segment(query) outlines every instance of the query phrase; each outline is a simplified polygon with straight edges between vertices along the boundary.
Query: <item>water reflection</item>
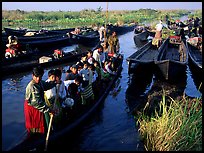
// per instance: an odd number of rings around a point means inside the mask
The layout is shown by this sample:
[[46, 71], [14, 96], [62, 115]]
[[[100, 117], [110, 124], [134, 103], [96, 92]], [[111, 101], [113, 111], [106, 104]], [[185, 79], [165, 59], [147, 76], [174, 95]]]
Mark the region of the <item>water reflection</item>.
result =
[[143, 105], [147, 99], [147, 97], [146, 95], [151, 87], [153, 79], [153, 69], [150, 67], [146, 67], [146, 65], [138, 67], [137, 66], [137, 70], [135, 70], [135, 72], [130, 75], [128, 82], [128, 87], [126, 91], [126, 102], [129, 108], [129, 111], [127, 112], [131, 113], [134, 109], [144, 106]]

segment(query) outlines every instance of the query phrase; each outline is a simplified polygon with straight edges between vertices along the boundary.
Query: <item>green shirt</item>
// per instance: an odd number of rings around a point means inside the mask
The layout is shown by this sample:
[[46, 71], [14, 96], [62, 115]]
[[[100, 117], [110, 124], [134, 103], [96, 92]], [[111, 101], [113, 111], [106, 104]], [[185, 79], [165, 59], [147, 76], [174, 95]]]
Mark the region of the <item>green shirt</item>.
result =
[[27, 86], [26, 88], [25, 99], [28, 100], [28, 105], [32, 106], [36, 108], [40, 111], [42, 112], [46, 110], [47, 108], [44, 98], [44, 91], [45, 91], [52, 88], [56, 86], [56, 83], [49, 81], [51, 82], [40, 81], [40, 83], [38, 84], [33, 81], [35, 80], [31, 80]]

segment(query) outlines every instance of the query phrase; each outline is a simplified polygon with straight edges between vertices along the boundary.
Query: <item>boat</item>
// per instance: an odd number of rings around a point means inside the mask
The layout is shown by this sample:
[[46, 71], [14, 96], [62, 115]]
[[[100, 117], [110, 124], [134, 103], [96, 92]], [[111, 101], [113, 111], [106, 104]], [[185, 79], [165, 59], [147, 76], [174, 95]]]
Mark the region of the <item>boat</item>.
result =
[[178, 81], [178, 80], [186, 75], [186, 71], [188, 62], [188, 52], [185, 44], [181, 37], [177, 36], [169, 36], [164, 42], [160, 48], [158, 56], [156, 60], [155, 61], [156, 67], [155, 76], [160, 79], [172, 82], [173, 81]]
[[5, 26], [4, 30], [8, 36], [9, 35], [22, 36], [26, 34], [27, 30], [28, 29], [18, 29], [6, 28]]
[[[67, 121], [68, 120], [63, 121], [63, 126], [52, 131], [50, 131], [49, 139], [46, 152], [47, 151], [52, 150], [52, 151], [56, 149], [58, 151], [61, 149], [59, 148], [52, 144], [54, 144], [59, 143], [62, 138], [72, 133], [72, 131], [81, 126], [85, 121], [93, 116], [93, 113], [97, 113], [97, 111], [96, 110], [100, 108], [99, 106], [101, 105], [106, 97], [107, 96], [120, 75], [122, 70], [123, 56], [124, 55], [118, 55], [122, 57], [121, 58], [119, 66], [117, 72], [117, 74], [113, 76], [111, 80], [103, 87], [101, 86], [99, 94], [95, 97], [93, 102], [88, 105], [80, 105], [80, 111], [75, 111], [78, 112], [76, 116], [72, 116], [72, 118]], [[46, 138], [45, 134], [40, 136], [35, 136], [23, 139], [23, 140], [10, 149], [8, 150], [11, 151], [44, 151], [46, 142]]]
[[[142, 67], [148, 67], [152, 66], [152, 69], [154, 65], [154, 61], [156, 60], [159, 53], [159, 48], [155, 47], [157, 46], [152, 45], [152, 40], [149, 41], [149, 42], [142, 47], [140, 48], [126, 59], [128, 62], [128, 72], [129, 74], [134, 73], [134, 72], [139, 70], [141, 66]], [[145, 69], [141, 69], [142, 72]]]
[[148, 42], [148, 38], [154, 37], [155, 33], [154, 31], [151, 31], [145, 28], [146, 27], [137, 26], [134, 30], [134, 37], [133, 37], [135, 45], [138, 47], [140, 47], [147, 43]]
[[199, 88], [203, 87], [202, 86], [200, 87], [201, 84], [203, 79], [202, 61], [202, 47], [199, 46], [202, 44], [202, 38], [200, 37], [193, 37], [195, 38], [190, 38], [186, 40], [186, 44], [188, 52], [189, 58], [189, 64], [188, 64], [192, 74], [192, 78], [194, 79], [195, 84], [198, 90], [199, 89], [201, 91]]
[[[186, 40], [186, 44], [189, 56], [189, 64], [192, 64], [194, 68], [198, 71], [198, 75], [203, 74], [201, 73], [202, 71], [202, 47], [199, 46], [202, 44], [202, 38], [200, 37], [193, 37], [195, 38], [190, 38]], [[194, 42], [195, 39], [196, 44], [193, 44], [192, 41]], [[200, 45], [197, 46], [198, 42]]]
[[108, 24], [107, 27], [108, 34], [109, 32], [111, 34], [114, 30], [118, 36], [121, 35], [125, 34], [125, 33], [133, 31], [135, 27], [135, 24], [127, 25], [115, 26], [117, 25]]
[[[83, 56], [84, 56], [87, 54], [88, 50], [84, 50], [78, 49], [77, 48], [73, 50], [63, 54], [65, 55], [60, 58], [58, 58], [58, 59], [54, 57], [53, 53], [45, 56], [46, 55], [39, 57], [39, 55], [32, 56], [20, 57], [21, 59], [24, 58], [24, 61], [20, 60], [16, 61], [15, 60], [14, 58], [8, 60], [11, 60], [9, 61], [4, 63], [1, 68], [2, 76], [3, 78], [14, 74], [19, 73], [30, 71], [31, 71], [33, 67], [37, 66], [41, 66], [44, 68], [50, 67], [50, 66], [62, 64], [71, 62], [77, 60]], [[98, 45], [97, 43], [97, 45], [91, 48], [93, 51]], [[15, 62], [12, 63], [12, 61], [15, 61]]]
[[72, 40], [69, 36], [61, 35], [57, 35], [57, 36], [45, 39], [40, 40], [26, 41], [20, 42], [20, 43], [24, 48], [30, 46], [28, 47], [33, 49], [37, 48], [39, 50], [45, 50], [45, 48], [48, 49], [52, 48], [53, 50], [53, 48], [57, 49], [55, 48], [66, 46], [71, 45], [73, 44]]
[[70, 37], [72, 38], [74, 43], [81, 44], [85, 46], [92, 47], [90, 46], [95, 46], [98, 42], [99, 44], [100, 39], [98, 38], [100, 37], [98, 31], [90, 30], [87, 30], [83, 31], [79, 34], [75, 34], [69, 33]]

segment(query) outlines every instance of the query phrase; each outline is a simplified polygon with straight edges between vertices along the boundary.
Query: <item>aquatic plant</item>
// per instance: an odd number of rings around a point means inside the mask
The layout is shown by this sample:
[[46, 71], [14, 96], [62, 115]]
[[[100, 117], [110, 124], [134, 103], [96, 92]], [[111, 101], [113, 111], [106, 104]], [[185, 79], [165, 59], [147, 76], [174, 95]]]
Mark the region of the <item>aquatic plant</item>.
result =
[[[182, 100], [176, 101], [170, 97], [171, 101], [170, 104], [166, 102], [165, 94], [163, 94], [162, 99], [159, 106], [159, 111], [155, 109], [154, 115], [148, 116], [144, 113], [145, 111], [138, 116], [139, 132], [144, 143], [145, 149], [148, 151], [202, 151], [202, 98], [197, 98], [191, 99], [184, 96]], [[148, 106], [143, 109], [145, 110]]]

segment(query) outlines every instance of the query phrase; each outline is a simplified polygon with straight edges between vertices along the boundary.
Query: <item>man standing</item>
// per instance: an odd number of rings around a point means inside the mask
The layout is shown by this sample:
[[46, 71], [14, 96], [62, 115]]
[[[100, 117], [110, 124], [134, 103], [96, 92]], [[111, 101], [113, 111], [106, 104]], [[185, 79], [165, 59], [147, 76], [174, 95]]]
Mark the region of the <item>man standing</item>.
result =
[[152, 45], [156, 45], [157, 47], [157, 48], [161, 45], [162, 41], [162, 31], [163, 27], [162, 20], [160, 20], [160, 22], [156, 25], [155, 29], [156, 27], [156, 32], [153, 40], [152, 41]]
[[113, 31], [111, 36], [109, 36], [108, 40], [109, 50], [111, 54], [115, 54], [115, 53], [119, 52], [120, 45], [119, 44], [119, 40], [115, 31]]

